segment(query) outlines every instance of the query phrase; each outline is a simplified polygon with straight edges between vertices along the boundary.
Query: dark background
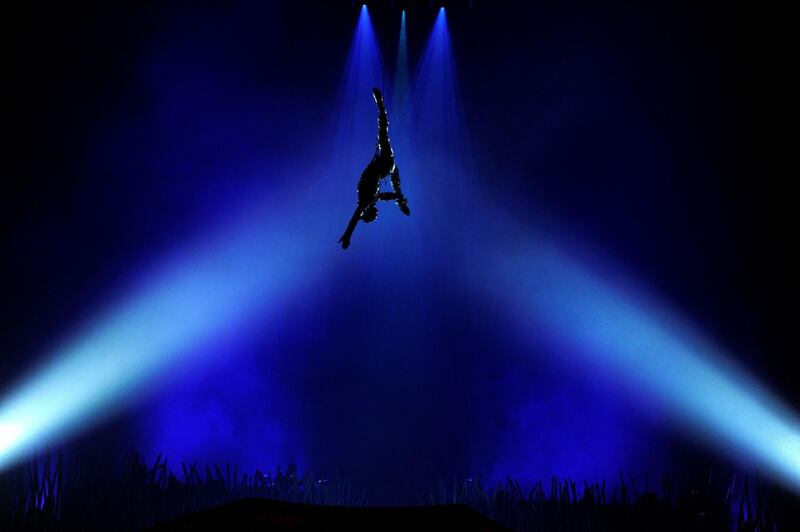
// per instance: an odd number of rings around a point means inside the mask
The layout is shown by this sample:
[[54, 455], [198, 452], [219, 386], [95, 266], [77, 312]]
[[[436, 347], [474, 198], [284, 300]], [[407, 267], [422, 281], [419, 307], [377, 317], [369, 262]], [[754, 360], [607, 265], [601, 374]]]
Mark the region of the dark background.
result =
[[[525, 220], [534, 209], [550, 212], [627, 266], [701, 327], [793, 406], [800, 407], [793, 365], [796, 279], [794, 174], [796, 93], [786, 14], [722, 4], [709, 6], [616, 4], [599, 8], [571, 3], [478, 2], [448, 4], [448, 18], [467, 133], [475, 149], [480, 181], [512, 216]], [[235, 207], [238, 192], [253, 184], [253, 164], [286, 166], [308, 156], [308, 142], [324, 144], [314, 131], [333, 108], [359, 7], [345, 1], [257, 4], [40, 6], [3, 16], [2, 43], [3, 86], [2, 265], [0, 389], [5, 389], [46, 356], [51, 345], [114, 293], [124, 279]], [[493, 364], [478, 359], [455, 370], [448, 357], [439, 358], [416, 383], [436, 387], [443, 400], [416, 397], [427, 413], [421, 417], [390, 399], [399, 389], [371, 390], [369, 374], [349, 388], [330, 384], [371, 370], [347, 353], [358, 349], [355, 330], [369, 325], [369, 311], [342, 286], [318, 312], [314, 345], [304, 344], [292, 328], [274, 340], [294, 361], [281, 362], [275, 389], [289, 395], [262, 408], [295, 418], [287, 431], [306, 435], [296, 456], [282, 442], [267, 463], [296, 459], [327, 474], [338, 468], [364, 484], [400, 477], [414, 490], [440, 475], [513, 474], [536, 476], [537, 471], [496, 471], [503, 446], [496, 441], [509, 437], [502, 419], [525, 387], [526, 369], [515, 368], [513, 340], [502, 341], [502, 323], [463, 334], [464, 325], [486, 323], [481, 309], [455, 296], [441, 296], [427, 307], [432, 316], [443, 316], [426, 353], [492, 351]], [[609, 450], [609, 469], [617, 456], [624, 466], [681, 471], [704, 466], [714, 460], [706, 451], [646, 419], [624, 447]], [[184, 415], [181, 409], [163, 415], [156, 430], [150, 413], [165, 396], [138, 410], [122, 412], [87, 437], [110, 448], [159, 447], [158, 429]], [[391, 3], [369, 3], [387, 69], [393, 68], [399, 12]], [[412, 3], [408, 10], [409, 62], [414, 70], [437, 11], [426, 2]], [[189, 459], [258, 462], [257, 449], [234, 454], [201, 445], [186, 450]], [[597, 401], [599, 391], [574, 383], [547, 416], [567, 415], [575, 401]], [[260, 353], [264, 339], [230, 349]], [[222, 402], [215, 412], [224, 418], [241, 405]], [[424, 470], [418, 483], [404, 478], [410, 468]], [[568, 429], [555, 424], [553, 439], [570, 438]], [[598, 474], [605, 470], [576, 468], [563, 474]], [[308, 404], [298, 408], [288, 389], [304, 396]], [[401, 452], [381, 439], [403, 442]], [[558, 454], [551, 465], [558, 471], [564, 457]], [[342, 225], [352, 206], [342, 206]], [[319, 343], [334, 355], [322, 358]], [[392, 418], [405, 428], [387, 428]], [[174, 393], [192, 393], [192, 384]]]

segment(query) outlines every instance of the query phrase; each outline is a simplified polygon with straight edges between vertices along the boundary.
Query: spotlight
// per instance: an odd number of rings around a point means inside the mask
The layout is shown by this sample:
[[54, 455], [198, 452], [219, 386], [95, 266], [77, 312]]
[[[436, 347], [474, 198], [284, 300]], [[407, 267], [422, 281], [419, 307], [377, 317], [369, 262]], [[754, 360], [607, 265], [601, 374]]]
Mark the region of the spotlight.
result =
[[[302, 217], [309, 191], [320, 190], [317, 182], [298, 194], [271, 194], [268, 201], [257, 202], [239, 218], [159, 262], [112, 305], [50, 352], [44, 364], [16, 383], [12, 390], [0, 398], [0, 471], [15, 462], [40, 444], [54, 445], [140, 397], [169, 371], [184, 365], [197, 367], [205, 363], [198, 349], [242, 329], [252, 322], [277, 318], [279, 307], [301, 288], [313, 282], [327, 270], [319, 254], [325, 249], [336, 249], [322, 232], [304, 233], [284, 228], [311, 226]], [[382, 70], [379, 51], [365, 2], [356, 26], [344, 81], [343, 102], [363, 102], [363, 87], [379, 86]], [[351, 107], [344, 113], [366, 124]], [[370, 119], [374, 120], [374, 109], [367, 107]]]
[[82, 428], [94, 423], [145, 393], [159, 378], [183, 364], [197, 369], [204, 362], [197, 352], [202, 347], [236, 332], [253, 320], [262, 321], [264, 315], [272, 315], [293, 292], [293, 287], [303, 286], [320, 271], [308, 252], [321, 246], [305, 244], [302, 235], [288, 234], [278, 228], [285, 224], [287, 214], [282, 207], [270, 210], [258, 210], [165, 260], [141, 279], [120, 300], [51, 352], [45, 365], [18, 383], [15, 389], [0, 399], [0, 471], [40, 444], [55, 444]]
[[765, 470], [794, 491], [800, 492], [800, 420], [795, 413], [732, 361], [730, 357], [686, 321], [641, 289], [619, 277], [597, 272], [545, 240], [529, 237], [522, 248], [500, 255], [491, 275], [481, 281], [481, 286], [492, 287], [492, 297], [503, 297], [522, 333], [538, 343], [549, 343], [558, 356], [581, 361], [578, 367], [631, 390], [642, 407], [667, 413], [682, 426], [708, 443]]

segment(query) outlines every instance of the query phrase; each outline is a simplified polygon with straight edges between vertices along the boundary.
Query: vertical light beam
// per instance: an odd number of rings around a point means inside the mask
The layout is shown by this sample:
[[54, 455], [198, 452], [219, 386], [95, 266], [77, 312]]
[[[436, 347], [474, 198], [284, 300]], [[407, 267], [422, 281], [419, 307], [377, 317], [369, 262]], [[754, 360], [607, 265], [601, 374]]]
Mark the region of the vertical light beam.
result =
[[[499, 235], [483, 235], [494, 242], [504, 242], [489, 252], [497, 254], [492, 267], [481, 266], [476, 277], [476, 256], [462, 261], [465, 280], [491, 299], [506, 302], [510, 316], [532, 342], [550, 341], [569, 364], [579, 360], [577, 367], [625, 385], [639, 397], [638, 404], [644, 408], [656, 406], [711, 445], [762, 469], [795, 491], [800, 493], [800, 418], [745, 371], [732, 363], [733, 359], [661, 303], [620, 279], [597, 274], [582, 261], [567, 254], [536, 233], [502, 221], [502, 206], [486, 203], [479, 220], [495, 220]], [[458, 188], [466, 198], [486, 198], [491, 196], [464, 177], [473, 173], [464, 153], [466, 144], [458, 135], [463, 131], [454, 64], [445, 11], [441, 7], [427, 44], [415, 83], [415, 128], [425, 131], [417, 146], [426, 148], [426, 167], [433, 167], [431, 153], [441, 151], [451, 171], [445, 175], [459, 175]], [[461, 228], [459, 233], [474, 237], [478, 232]], [[517, 245], [508, 246], [513, 234], [519, 235]], [[486, 265], [486, 256], [481, 256], [479, 264]], [[470, 248], [472, 241], [459, 246]]]
[[403, 115], [407, 112], [408, 102], [408, 56], [406, 26], [406, 14], [404, 9], [401, 14], [401, 21], [396, 60], [396, 68], [394, 86], [394, 104], [395, 112]]
[[[473, 167], [473, 159], [468, 129], [463, 120], [464, 115], [458, 83], [450, 34], [445, 9], [440, 9], [431, 29], [421, 58], [414, 75], [410, 132], [413, 136], [413, 156], [411, 169], [420, 191], [415, 201], [430, 222], [436, 227], [438, 231], [428, 232], [431, 238], [447, 234], [469, 234], [474, 236], [480, 229], [478, 216], [470, 216], [477, 198], [474, 179], [477, 175]], [[477, 247], [451, 238], [441, 238], [436, 245], [451, 260], [465, 260], [476, 259]]]
[[[456, 176], [458, 192], [471, 200], [472, 209], [479, 197], [485, 205], [475, 219], [490, 221], [467, 231], [462, 225], [458, 233], [498, 243], [488, 253], [496, 257], [487, 268], [487, 256], [463, 257], [462, 278], [489, 298], [505, 302], [510, 318], [518, 323], [523, 335], [533, 342], [549, 341], [566, 361], [597, 374], [634, 391], [639, 407], [656, 407], [705, 440], [707, 444], [763, 469], [793, 490], [800, 492], [800, 420], [792, 411], [742, 369], [735, 366], [729, 356], [657, 300], [617, 278], [600, 275], [587, 266], [587, 262], [568, 255], [540, 235], [502, 219], [503, 208], [486, 200], [494, 194], [469, 183], [474, 172], [463, 161], [466, 142], [460, 111], [455, 69], [444, 7], [437, 16], [416, 77], [414, 103], [415, 128], [427, 172], [432, 169], [448, 184]], [[459, 249], [475, 248], [471, 242], [459, 242]], [[446, 162], [442, 169], [436, 167], [434, 155]]]
[[[358, 18], [345, 69], [344, 81], [340, 90], [339, 106], [335, 115], [349, 117], [355, 120], [361, 117], [352, 116], [354, 111], [363, 107], [371, 111], [369, 98], [372, 87], [383, 88], [384, 70], [381, 55], [367, 7], [363, 4]], [[365, 92], [367, 101], [364, 106]], [[344, 124], [349, 128], [353, 124]]]
[[439, 151], [457, 160], [458, 143], [455, 137], [462, 129], [459, 123], [457, 87], [452, 49], [445, 11], [440, 9], [426, 44], [417, 72], [413, 97], [415, 134], [421, 144], [434, 147]]
[[335, 126], [334, 141], [330, 144], [331, 152], [329, 156], [330, 169], [338, 178], [331, 180], [335, 187], [335, 193], [341, 197], [341, 203], [348, 205], [349, 213], [342, 212], [339, 216], [346, 220], [352, 212], [352, 208], [349, 204], [352, 200], [359, 170], [355, 170], [363, 165], [365, 157], [369, 157], [374, 147], [376, 132], [376, 113], [371, 94], [372, 87], [383, 88], [383, 67], [380, 51], [366, 5], [362, 5], [355, 29], [345, 68], [344, 76], [340, 85], [338, 101], [333, 113], [332, 122]]
[[[257, 207], [247, 216], [166, 260], [114, 305], [48, 355], [45, 363], [19, 382], [13, 390], [0, 399], [0, 469], [8, 466], [38, 445], [54, 445], [135, 399], [170, 372], [179, 370], [180, 363], [201, 364], [197, 349], [246, 325], [251, 320], [268, 321], [297, 288], [315, 280], [325, 262], [319, 259], [320, 249], [335, 249], [335, 233], [324, 234], [331, 242], [309, 242], [305, 228], [311, 222], [298, 219], [308, 197], [325, 193], [332, 197], [354, 189], [353, 182], [345, 186], [335, 180], [315, 180], [302, 192], [290, 198], [283, 194], [273, 195], [271, 208]], [[338, 142], [333, 143], [335, 172], [352, 180], [352, 169], [361, 162], [353, 163], [353, 147], [374, 143], [375, 111], [368, 92], [374, 86], [382, 86], [383, 66], [367, 8], [363, 4], [355, 29], [336, 115], [339, 126]], [[352, 139], [357, 126], [363, 127], [364, 142]], [[330, 221], [333, 215], [326, 210], [317, 217]]]

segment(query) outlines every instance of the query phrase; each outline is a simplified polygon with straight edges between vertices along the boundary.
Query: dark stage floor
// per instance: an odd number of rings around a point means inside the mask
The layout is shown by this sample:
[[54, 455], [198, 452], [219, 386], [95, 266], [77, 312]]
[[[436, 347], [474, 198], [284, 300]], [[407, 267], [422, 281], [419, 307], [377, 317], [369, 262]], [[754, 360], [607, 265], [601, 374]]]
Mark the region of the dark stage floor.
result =
[[295, 503], [262, 499], [245, 499], [178, 518], [153, 528], [152, 532], [237, 531], [276, 531], [379, 530], [387, 531], [428, 530], [490, 531], [509, 530], [464, 505], [446, 505], [422, 507], [398, 507], [374, 508], [336, 507]]

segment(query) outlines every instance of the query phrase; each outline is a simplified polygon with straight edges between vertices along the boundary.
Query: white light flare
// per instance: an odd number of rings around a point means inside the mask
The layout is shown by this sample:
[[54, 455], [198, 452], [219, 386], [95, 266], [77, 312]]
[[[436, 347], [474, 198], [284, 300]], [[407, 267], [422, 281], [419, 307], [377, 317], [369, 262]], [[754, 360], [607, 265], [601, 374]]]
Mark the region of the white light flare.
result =
[[800, 492], [800, 420], [793, 411], [732, 361], [730, 357], [665, 306], [623, 280], [601, 275], [544, 240], [531, 238], [523, 245], [499, 256], [482, 280], [483, 286], [508, 305], [510, 315], [517, 321], [525, 335], [559, 346], [559, 357], [578, 357], [577, 367], [621, 382], [640, 397], [643, 408], [659, 408], [711, 445], [767, 472], [795, 492]]
[[322, 248], [310, 244], [301, 230], [287, 228], [287, 218], [259, 209], [175, 255], [140, 280], [113, 306], [46, 357], [44, 365], [19, 382], [16, 388], [0, 400], [0, 470], [23, 457], [38, 444], [52, 445], [144, 394], [148, 388], [171, 372], [193, 370], [202, 365], [202, 348], [239, 330], [252, 320], [269, 321], [298, 288], [316, 280], [323, 270], [315, 252]]

